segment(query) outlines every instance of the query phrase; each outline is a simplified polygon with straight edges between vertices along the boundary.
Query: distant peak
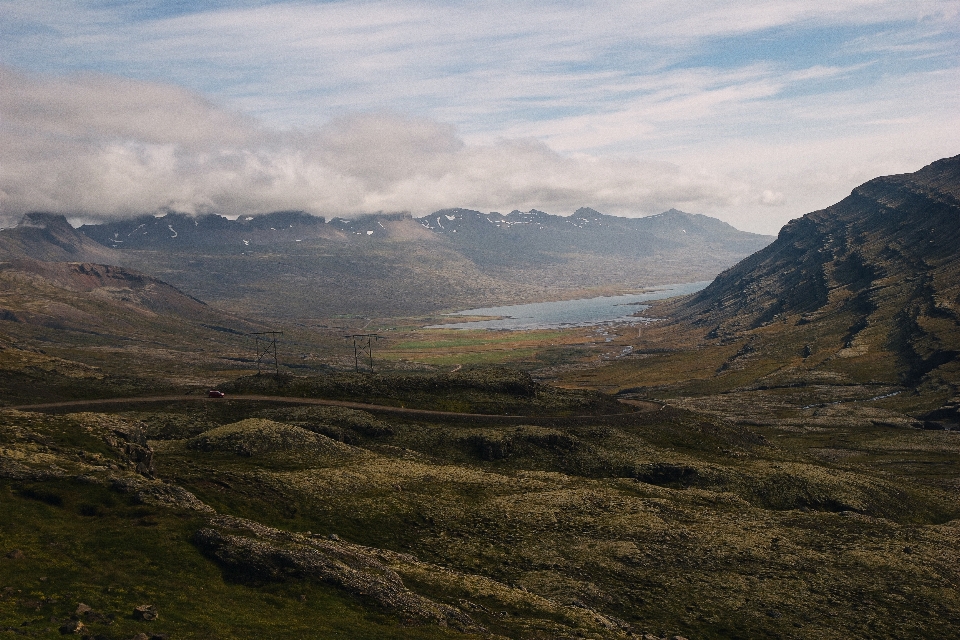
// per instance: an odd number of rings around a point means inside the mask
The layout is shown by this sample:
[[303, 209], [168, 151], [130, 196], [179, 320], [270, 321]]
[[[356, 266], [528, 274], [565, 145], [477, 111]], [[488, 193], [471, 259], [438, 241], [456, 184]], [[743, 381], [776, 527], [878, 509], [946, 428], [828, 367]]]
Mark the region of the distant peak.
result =
[[246, 223], [255, 228], [268, 228], [272, 225], [276, 226], [278, 225], [287, 228], [294, 226], [312, 226], [325, 223], [325, 218], [321, 216], [315, 216], [307, 212], [300, 210], [283, 210], [253, 215], [242, 216], [238, 219], [242, 222]]
[[16, 228], [34, 228], [45, 229], [53, 227], [68, 228], [72, 229], [64, 215], [44, 212], [28, 212], [23, 217]]
[[449, 208], [436, 211], [424, 217], [424, 218], [428, 218], [439, 215], [484, 215], [482, 212], [463, 208], [456, 207], [458, 208]]
[[513, 217], [525, 216], [540, 217], [551, 217], [548, 213], [534, 209], [532, 209], [527, 212], [525, 212], [518, 210], [514, 210], [509, 213], [508, 216]]
[[599, 216], [603, 216], [605, 215], [592, 208], [586, 207], [581, 207], [574, 212], [572, 217], [577, 218], [594, 218]]

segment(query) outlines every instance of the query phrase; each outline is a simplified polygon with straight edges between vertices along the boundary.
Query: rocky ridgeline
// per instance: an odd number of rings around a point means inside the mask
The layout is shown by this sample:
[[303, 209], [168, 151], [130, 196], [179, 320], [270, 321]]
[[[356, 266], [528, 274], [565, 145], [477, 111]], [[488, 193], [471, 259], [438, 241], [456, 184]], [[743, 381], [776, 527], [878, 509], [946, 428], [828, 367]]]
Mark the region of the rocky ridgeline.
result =
[[770, 237], [740, 231], [717, 219], [674, 209], [652, 216], [628, 218], [603, 214], [589, 208], [581, 208], [570, 216], [553, 215], [535, 210], [505, 214], [455, 208], [440, 210], [417, 220], [408, 214], [376, 214], [327, 220], [301, 211], [283, 211], [231, 219], [215, 214], [195, 216], [173, 212], [160, 216], [146, 215], [127, 220], [83, 225], [79, 232], [104, 246], [122, 251], [149, 248], [238, 246], [252, 248], [265, 245], [310, 240], [398, 239], [419, 240], [441, 237], [468, 251], [496, 251], [495, 243], [506, 243], [499, 251], [509, 250], [514, 242], [520, 240], [529, 250], [554, 252], [611, 250], [630, 253], [647, 252], [688, 244], [707, 244], [743, 253], [758, 249], [770, 241]]

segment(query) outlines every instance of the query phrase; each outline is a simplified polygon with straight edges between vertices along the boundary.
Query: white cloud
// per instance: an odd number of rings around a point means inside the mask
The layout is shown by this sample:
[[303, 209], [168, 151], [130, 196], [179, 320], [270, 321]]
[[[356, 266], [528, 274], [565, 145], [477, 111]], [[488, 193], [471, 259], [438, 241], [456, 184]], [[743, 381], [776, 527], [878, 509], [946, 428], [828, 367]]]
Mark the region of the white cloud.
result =
[[[0, 214], [8, 218], [35, 207], [116, 217], [166, 207], [234, 213], [296, 207], [327, 215], [405, 209], [420, 213], [457, 204], [486, 210], [536, 207], [564, 214], [584, 204], [612, 213], [640, 215], [672, 206], [714, 215], [746, 229], [773, 233], [788, 219], [830, 204], [873, 175], [910, 170], [960, 150], [960, 111], [954, 87], [960, 85], [960, 0], [705, 0], [696, 4], [669, 2], [469, 2], [299, 2], [209, 3], [233, 8], [175, 13], [183, 4], [152, 2], [61, 3], [54, 0], [0, 0], [0, 64], [0, 183]], [[15, 74], [10, 67], [58, 74], [40, 77]]]
[[255, 124], [251, 119], [223, 111], [196, 94], [168, 84], [142, 82], [98, 74], [88, 74], [45, 81], [32, 78], [0, 67], [0, 112], [7, 127], [32, 131], [36, 136], [100, 139], [133, 139], [148, 143], [174, 143], [190, 149], [247, 142], [255, 131]]
[[[567, 110], [566, 115], [603, 113], [623, 98], [632, 98], [664, 70], [705, 65], [722, 74], [730, 71], [693, 59], [712, 45], [722, 54], [740, 47], [739, 37], [777, 28], [805, 29], [818, 38], [817, 29], [848, 28], [848, 53], [862, 55], [883, 44], [922, 45], [949, 56], [957, 41], [956, 0], [903, 2], [899, 0], [796, 0], [792, 1], [706, 0], [693, 4], [670, 2], [545, 2], [535, 5], [497, 0], [462, 3], [432, 2], [371, 2], [275, 3], [249, 8], [221, 9], [165, 18], [130, 20], [137, 13], [120, 2], [98, 9], [45, 0], [27, 3], [0, 0], [0, 13], [22, 28], [5, 33], [6, 63], [33, 68], [90, 68], [144, 78], [160, 78], [199, 91], [284, 129], [292, 125], [317, 127], [336, 114], [388, 108], [454, 123], [467, 135], [499, 132], [504, 124], [549, 121], [557, 110]], [[776, 64], [793, 55], [787, 44], [784, 51], [765, 51], [782, 59], [772, 62], [777, 75], [793, 71]], [[857, 28], [879, 25], [887, 31], [857, 32]]]
[[2, 212], [7, 222], [30, 209], [45, 209], [91, 218], [124, 216], [170, 208], [193, 212], [211, 210], [233, 215], [285, 208], [302, 208], [317, 214], [348, 215], [381, 210], [407, 210], [422, 214], [447, 206], [471, 206], [487, 210], [541, 207], [564, 213], [586, 204], [614, 213], [647, 214], [673, 206], [720, 206], [751, 194], [748, 184], [732, 184], [711, 174], [687, 172], [671, 164], [622, 159], [562, 156], [536, 140], [505, 140], [490, 144], [466, 145], [451, 126], [385, 112], [339, 117], [315, 132], [271, 132], [248, 120], [217, 109], [199, 97], [174, 87], [96, 76], [62, 79], [33, 79], [4, 70], [3, 81], [18, 88], [0, 101], [0, 183]]
[[[927, 150], [960, 146], [960, 114], [950, 122], [932, 122], [930, 113], [879, 122], [876, 117], [894, 112], [871, 101], [872, 111], [849, 100], [847, 117], [863, 118], [866, 128], [823, 136], [786, 133], [775, 141], [752, 139], [712, 140], [674, 152], [675, 163], [608, 154], [560, 153], [536, 138], [506, 138], [485, 142], [465, 142], [452, 126], [384, 111], [338, 117], [317, 130], [277, 131], [219, 108], [199, 96], [177, 87], [101, 76], [35, 78], [0, 69], [0, 81], [16, 89], [0, 96], [0, 215], [7, 226], [28, 210], [50, 210], [90, 219], [128, 216], [170, 208], [190, 212], [214, 211], [234, 215], [296, 208], [327, 216], [405, 210], [421, 215], [443, 207], [462, 206], [484, 210], [541, 209], [566, 215], [582, 205], [618, 215], [647, 215], [672, 207], [715, 215], [745, 229], [773, 233], [788, 219], [839, 200], [855, 185], [882, 173], [914, 170], [938, 157]], [[596, 119], [592, 126], [627, 135], [633, 118], [640, 136], [644, 121], [662, 127], [664, 120], [693, 120], [728, 100], [742, 106], [742, 93], [765, 95], [769, 87], [749, 72], [740, 78], [746, 85], [712, 91], [664, 91], [663, 103]], [[805, 123], [821, 115], [815, 98], [806, 102], [767, 106]], [[946, 81], [942, 94], [922, 97], [930, 104], [950, 100]], [[566, 129], [559, 125], [557, 137], [563, 143]], [[886, 151], [889, 147], [901, 150], [894, 159]], [[592, 133], [595, 140], [606, 140], [602, 131]], [[568, 128], [579, 136], [580, 122]]]

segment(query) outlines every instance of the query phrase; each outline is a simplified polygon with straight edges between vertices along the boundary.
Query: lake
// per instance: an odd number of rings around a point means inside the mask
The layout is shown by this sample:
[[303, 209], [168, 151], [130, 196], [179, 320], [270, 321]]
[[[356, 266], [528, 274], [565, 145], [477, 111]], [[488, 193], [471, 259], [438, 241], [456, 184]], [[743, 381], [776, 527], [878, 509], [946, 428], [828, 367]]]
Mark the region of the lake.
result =
[[642, 303], [698, 292], [709, 285], [710, 281], [656, 286], [643, 293], [563, 301], [471, 309], [448, 315], [455, 316], [483, 316], [496, 318], [488, 320], [435, 325], [427, 328], [483, 329], [498, 330], [522, 330], [589, 326], [620, 323], [637, 323], [645, 321], [632, 315], [650, 306]]

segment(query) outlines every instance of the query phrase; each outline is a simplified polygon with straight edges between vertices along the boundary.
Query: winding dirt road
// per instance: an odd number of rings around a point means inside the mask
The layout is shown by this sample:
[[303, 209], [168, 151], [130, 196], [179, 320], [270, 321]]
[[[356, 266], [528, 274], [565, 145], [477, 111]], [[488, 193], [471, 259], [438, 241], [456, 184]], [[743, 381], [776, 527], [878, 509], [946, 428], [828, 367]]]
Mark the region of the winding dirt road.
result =
[[374, 413], [396, 414], [417, 418], [443, 418], [476, 421], [516, 423], [598, 420], [620, 419], [662, 409], [662, 405], [651, 402], [632, 400], [622, 401], [636, 410], [628, 413], [570, 416], [545, 416], [478, 414], [419, 409], [314, 398], [261, 395], [234, 395], [224, 398], [211, 398], [199, 395], [169, 395], [165, 396], [132, 397], [66, 401], [2, 407], [8, 409], [23, 411], [51, 411], [79, 409], [130, 404], [199, 402], [228, 403], [239, 401], [332, 406], [363, 410]]

